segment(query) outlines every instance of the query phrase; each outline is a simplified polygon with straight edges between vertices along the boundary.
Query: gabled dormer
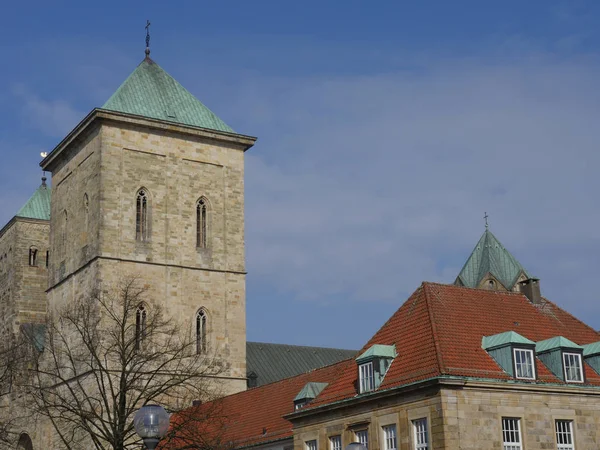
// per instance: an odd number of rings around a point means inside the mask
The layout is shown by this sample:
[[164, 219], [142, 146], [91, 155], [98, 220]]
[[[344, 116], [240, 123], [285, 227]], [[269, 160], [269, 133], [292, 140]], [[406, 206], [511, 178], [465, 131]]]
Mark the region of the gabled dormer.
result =
[[583, 345], [583, 355], [584, 361], [590, 365], [599, 375], [600, 373], [600, 341], [589, 344]]
[[313, 382], [308, 382], [297, 395], [294, 399], [294, 410], [298, 410], [302, 408], [315, 399], [328, 384], [329, 383]]
[[568, 383], [585, 383], [585, 376], [583, 368], [583, 347], [562, 336], [558, 336], [536, 343], [536, 352], [538, 357], [552, 372], [558, 378]]
[[359, 382], [358, 383], [358, 392], [360, 394], [372, 391], [379, 387], [388, 369], [396, 355], [395, 345], [388, 345], [374, 344], [369, 349], [359, 356], [356, 360], [358, 367]]
[[490, 336], [484, 336], [482, 339], [482, 347], [500, 366], [506, 372], [517, 379], [534, 381], [536, 378], [535, 351], [536, 343], [530, 340], [513, 331], [509, 331]]

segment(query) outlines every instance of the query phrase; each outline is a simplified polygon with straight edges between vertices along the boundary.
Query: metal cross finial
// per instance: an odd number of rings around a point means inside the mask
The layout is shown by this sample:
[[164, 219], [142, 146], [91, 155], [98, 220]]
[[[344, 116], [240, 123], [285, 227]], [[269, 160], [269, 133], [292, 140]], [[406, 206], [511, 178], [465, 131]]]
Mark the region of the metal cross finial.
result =
[[149, 49], [150, 41], [150, 37], [149, 28], [151, 24], [149, 20], [147, 20], [147, 23], [145, 27], [146, 31], [146, 48], [145, 53], [147, 57], [149, 56], [150, 52], [150, 47]]
[[485, 227], [486, 229], [487, 230], [489, 226], [488, 223], [488, 217], [487, 212], [484, 212]]

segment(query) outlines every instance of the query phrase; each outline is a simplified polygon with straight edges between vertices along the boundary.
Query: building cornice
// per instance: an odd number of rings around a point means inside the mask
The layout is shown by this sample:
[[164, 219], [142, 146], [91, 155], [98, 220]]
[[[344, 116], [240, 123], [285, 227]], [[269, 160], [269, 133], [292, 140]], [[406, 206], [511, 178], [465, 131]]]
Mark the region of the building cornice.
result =
[[124, 113], [95, 108], [39, 163], [43, 170], [51, 171], [55, 164], [56, 158], [80, 136], [97, 122], [102, 121], [140, 126], [172, 133], [189, 135], [211, 140], [237, 145], [244, 151], [252, 147], [256, 141], [256, 137], [185, 125], [172, 122]]

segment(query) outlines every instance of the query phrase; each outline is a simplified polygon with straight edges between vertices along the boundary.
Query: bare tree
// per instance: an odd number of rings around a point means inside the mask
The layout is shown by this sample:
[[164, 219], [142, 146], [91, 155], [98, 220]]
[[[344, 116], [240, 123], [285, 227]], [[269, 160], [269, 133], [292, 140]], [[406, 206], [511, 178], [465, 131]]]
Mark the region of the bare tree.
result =
[[[218, 394], [218, 376], [225, 368], [217, 358], [198, 352], [196, 339], [191, 329], [181, 330], [176, 321], [169, 320], [159, 305], [149, 302], [145, 288], [139, 279], [129, 278], [108, 289], [103, 289], [49, 314], [45, 347], [33, 370], [30, 392], [37, 410], [51, 422], [63, 448], [70, 450], [95, 448], [120, 450], [141, 448], [133, 427], [133, 416], [142, 405], [148, 403], [162, 404], [173, 412], [191, 406], [193, 399], [212, 398]], [[190, 416], [189, 421], [201, 421], [201, 416]]]

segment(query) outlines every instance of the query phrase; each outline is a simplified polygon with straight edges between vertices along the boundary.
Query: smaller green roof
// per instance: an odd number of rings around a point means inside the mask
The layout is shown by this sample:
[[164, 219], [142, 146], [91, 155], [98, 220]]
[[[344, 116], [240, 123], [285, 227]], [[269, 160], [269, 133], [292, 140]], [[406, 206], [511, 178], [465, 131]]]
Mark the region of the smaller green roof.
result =
[[373, 344], [369, 349], [355, 359], [358, 363], [378, 357], [391, 358], [395, 358], [397, 354], [396, 353], [395, 345], [389, 345]]
[[535, 342], [530, 340], [526, 338], [514, 331], [505, 332], [490, 336], [484, 336], [482, 339], [482, 348], [486, 350], [493, 348], [499, 347], [512, 344], [518, 344], [535, 345]]
[[600, 354], [600, 341], [592, 343], [584, 345], [583, 346], [583, 355], [586, 356], [590, 356]]
[[315, 399], [328, 384], [329, 383], [315, 382], [308, 382], [297, 395], [294, 399], [294, 402], [309, 399]]
[[488, 229], [486, 229], [462, 269], [455, 282], [457, 284], [473, 288], [477, 288], [486, 275], [489, 273], [495, 277], [507, 290], [512, 290], [520, 275], [524, 274], [527, 278], [531, 278], [529, 274], [513, 256]]
[[50, 220], [51, 188], [46, 185], [44, 177], [42, 183], [42, 184], [35, 192], [20, 210], [16, 214], [17, 217], [44, 220]]
[[582, 349], [585, 348], [577, 344], [562, 336], [559, 336], [548, 339], [536, 343], [536, 353], [541, 353], [562, 348]]
[[125, 113], [182, 124], [231, 133], [234, 131], [155, 62], [147, 56], [106, 102], [101, 109]]

